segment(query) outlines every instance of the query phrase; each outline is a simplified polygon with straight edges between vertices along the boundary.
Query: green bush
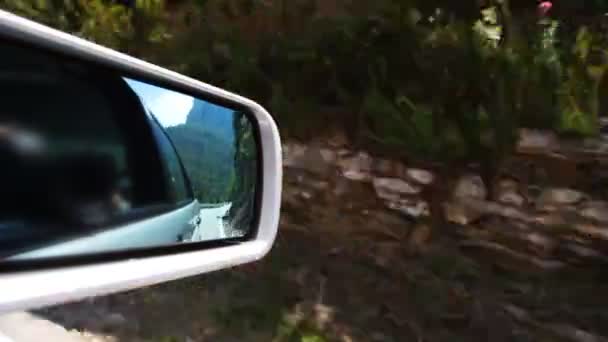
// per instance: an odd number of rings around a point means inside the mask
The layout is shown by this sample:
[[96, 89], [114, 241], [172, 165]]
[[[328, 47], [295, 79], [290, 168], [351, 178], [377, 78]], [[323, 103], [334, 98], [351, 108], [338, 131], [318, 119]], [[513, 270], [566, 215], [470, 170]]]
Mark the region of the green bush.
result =
[[185, 0], [167, 9], [161, 0], [138, 0], [132, 9], [110, 0], [41, 0], [34, 2], [15, 0], [0, 0], [1, 7], [38, 21], [161, 64], [178, 71], [256, 99], [271, 110], [277, 119], [284, 136], [306, 139], [340, 129], [363, 147], [376, 148], [398, 155], [441, 160], [482, 160], [490, 157], [495, 163], [512, 148], [517, 127], [554, 129], [580, 135], [595, 135], [598, 130], [598, 117], [602, 114], [607, 37], [595, 24], [585, 27], [557, 11], [554, 20], [525, 16], [519, 3], [497, 2], [481, 11], [474, 3], [437, 0], [382, 0], [367, 4], [347, 5], [331, 15], [319, 11], [315, 1]]
[[163, 0], [137, 0], [135, 8], [130, 8], [112, 1], [102, 0], [39, 0], [35, 1], [17, 0], [0, 0], [0, 7], [17, 14], [95, 42], [108, 47], [125, 51], [129, 50], [128, 47], [148, 42], [159, 42], [166, 38], [162, 17], [163, 13]]

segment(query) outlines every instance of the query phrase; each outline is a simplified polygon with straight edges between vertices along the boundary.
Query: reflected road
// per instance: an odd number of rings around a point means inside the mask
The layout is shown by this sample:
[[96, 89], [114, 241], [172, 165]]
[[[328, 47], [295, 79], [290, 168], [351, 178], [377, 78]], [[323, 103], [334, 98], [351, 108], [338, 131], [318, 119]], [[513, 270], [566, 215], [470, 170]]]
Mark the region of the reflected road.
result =
[[200, 210], [201, 224], [194, 230], [192, 237], [192, 242], [202, 241], [206, 241], [222, 239], [227, 237], [222, 218], [231, 207], [231, 202], [218, 207], [204, 208]]

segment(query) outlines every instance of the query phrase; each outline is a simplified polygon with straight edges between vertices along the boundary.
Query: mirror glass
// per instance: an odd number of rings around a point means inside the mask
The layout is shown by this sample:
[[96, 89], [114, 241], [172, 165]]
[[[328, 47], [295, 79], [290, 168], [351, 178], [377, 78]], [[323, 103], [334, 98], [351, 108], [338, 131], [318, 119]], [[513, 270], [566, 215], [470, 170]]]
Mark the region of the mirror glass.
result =
[[0, 113], [0, 185], [4, 194], [0, 209], [0, 261], [72, 256], [244, 237], [255, 225], [259, 154], [254, 125], [247, 113], [232, 106], [133, 79], [115, 71], [18, 46], [6, 46], [5, 53], [0, 56], [0, 92], [3, 104]]
[[206, 221], [216, 221], [215, 230], [206, 228], [195, 232], [191, 238], [195, 241], [244, 236], [252, 224], [253, 216], [253, 205], [257, 173], [257, 151], [252, 122], [245, 114], [227, 107], [135, 80], [125, 79], [131, 88], [137, 93], [147, 110], [156, 120], [164, 130], [175, 148], [187, 175], [196, 201], [203, 207], [201, 214]]

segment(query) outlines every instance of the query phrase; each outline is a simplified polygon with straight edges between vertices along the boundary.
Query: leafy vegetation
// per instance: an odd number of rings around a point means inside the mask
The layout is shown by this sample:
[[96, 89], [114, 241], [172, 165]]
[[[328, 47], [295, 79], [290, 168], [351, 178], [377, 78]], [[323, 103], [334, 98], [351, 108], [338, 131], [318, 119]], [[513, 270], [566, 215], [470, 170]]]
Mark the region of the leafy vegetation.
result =
[[[557, 129], [567, 134], [594, 135], [598, 130], [598, 118], [604, 109], [601, 102], [606, 64], [606, 38], [600, 29], [603, 18], [598, 18], [607, 5], [601, 0], [589, 5], [557, 4], [547, 16], [539, 15], [533, 1], [482, 1], [480, 7], [471, 2], [382, 0], [370, 4], [348, 5], [336, 0], [329, 6], [310, 0], [261, 2], [250, 0], [166, 1], [158, 0], [114, 1], [44, 0], [33, 2], [2, 0], [0, 5], [4, 8], [108, 46], [117, 48], [256, 99], [268, 107], [278, 120], [284, 135], [299, 139], [343, 129], [356, 143], [396, 155], [438, 160], [477, 160], [508, 153], [518, 126]], [[587, 20], [565, 16], [568, 10], [586, 16]]]
[[166, 38], [165, 34], [163, 17], [163, 0], [150, 0], [136, 1], [137, 5], [130, 9], [117, 1], [93, 0], [41, 0], [37, 1], [19, 0], [1, 0], [0, 4], [1, 8], [34, 20], [106, 46], [131, 52], [137, 51], [129, 47], [146, 43], [161, 42]]

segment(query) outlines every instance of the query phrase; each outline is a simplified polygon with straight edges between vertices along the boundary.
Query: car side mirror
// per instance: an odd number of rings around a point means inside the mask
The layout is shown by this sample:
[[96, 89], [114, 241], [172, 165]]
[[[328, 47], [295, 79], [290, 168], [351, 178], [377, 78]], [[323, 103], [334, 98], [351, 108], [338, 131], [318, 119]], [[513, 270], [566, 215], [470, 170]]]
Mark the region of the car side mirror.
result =
[[0, 115], [0, 187], [4, 190], [0, 208], [0, 312], [34, 308], [86, 297], [120, 291], [217, 270], [258, 260], [270, 250], [276, 236], [280, 209], [282, 168], [280, 138], [273, 118], [258, 104], [243, 97], [10, 14], [0, 10], [0, 92], [2, 96]]

